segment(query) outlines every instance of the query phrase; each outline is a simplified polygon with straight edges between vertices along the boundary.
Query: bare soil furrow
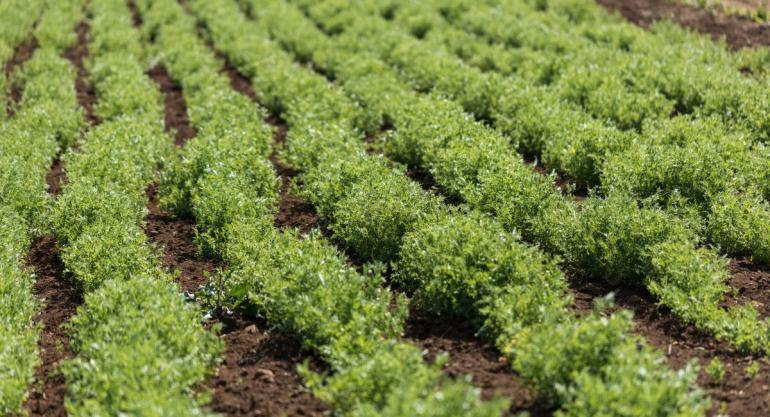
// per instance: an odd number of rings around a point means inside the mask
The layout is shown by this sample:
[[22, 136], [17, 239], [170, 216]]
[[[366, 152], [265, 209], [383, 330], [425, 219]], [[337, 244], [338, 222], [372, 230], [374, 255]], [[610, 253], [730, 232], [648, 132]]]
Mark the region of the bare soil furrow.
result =
[[62, 187], [66, 182], [66, 173], [63, 162], [60, 157], [57, 156], [53, 161], [49, 170], [46, 175], [46, 182], [48, 186], [48, 191], [52, 196], [57, 197], [61, 193]]
[[[234, 67], [226, 61], [225, 57], [220, 53], [215, 51], [215, 55], [220, 59], [225, 60], [225, 62], [220, 72], [229, 78], [232, 89], [246, 96], [255, 102], [258, 100], [255, 92], [248, 77], [242, 74]], [[267, 121], [274, 125], [281, 123], [279, 118], [275, 117]], [[209, 44], [209, 48], [214, 48]], [[282, 139], [285, 140], [285, 134]]]
[[[196, 232], [194, 219], [177, 217], [160, 207], [158, 202], [157, 185], [148, 188], [148, 215], [145, 219], [145, 233], [162, 251], [161, 262], [167, 269], [178, 272], [178, 282], [184, 292], [194, 293], [212, 277], [221, 263], [217, 260], [200, 254], [194, 240]], [[175, 144], [180, 147], [197, 134], [191, 124], [181, 87], [171, 77], [164, 66], [157, 65], [148, 72], [148, 76], [155, 82], [164, 99], [164, 121], [166, 131], [173, 135]], [[141, 23], [140, 18], [134, 21]]]
[[93, 88], [89, 85], [88, 80], [89, 74], [85, 67], [84, 62], [87, 58], [89, 54], [87, 46], [90, 27], [87, 22], [83, 21], [78, 24], [75, 29], [77, 37], [77, 43], [62, 55], [66, 58], [76, 67], [77, 71], [75, 86], [78, 102], [85, 112], [86, 120], [90, 125], [98, 125], [101, 121], [94, 109], [97, 100]]
[[130, 10], [132, 17], [132, 23], [134, 27], [141, 27], [143, 23], [142, 17], [134, 0], [127, 0], [127, 5]]
[[56, 239], [51, 235], [46, 235], [36, 241], [28, 254], [28, 264], [34, 268], [36, 276], [34, 292], [44, 305], [34, 319], [43, 326], [38, 339], [40, 362], [35, 374], [36, 381], [31, 388], [25, 407], [30, 416], [67, 416], [64, 406], [64, 398], [66, 391], [66, 381], [58, 371], [58, 365], [64, 360], [73, 356], [69, 346], [69, 337], [63, 326], [76, 312], [77, 308], [82, 302], [80, 294], [73, 282], [64, 276], [64, 269]]
[[729, 46], [733, 49], [763, 45], [770, 45], [770, 26], [765, 23], [758, 23], [748, 19], [737, 16], [732, 16], [718, 11], [686, 5], [678, 1], [664, 0], [595, 0], [610, 11], [616, 11], [632, 22], [642, 27], [646, 27], [659, 20], [670, 20], [690, 29], [710, 35], [714, 39], [724, 38]]
[[196, 132], [190, 123], [186, 105], [180, 85], [173, 80], [163, 65], [156, 65], [148, 72], [148, 76], [153, 79], [162, 93], [164, 98], [164, 118], [166, 130], [173, 134], [176, 146], [184, 146], [187, 140], [195, 136]]
[[303, 235], [313, 229], [321, 228], [320, 218], [312, 204], [290, 192], [293, 181], [296, 181], [297, 171], [285, 164], [278, 156], [279, 149], [285, 145], [288, 126], [284, 120], [275, 116], [269, 116], [267, 122], [274, 128], [273, 145], [273, 150], [269, 158], [281, 181], [281, 186], [278, 210], [275, 220], [276, 227], [283, 228], [297, 228]]
[[149, 213], [145, 219], [144, 231], [151, 241], [161, 249], [161, 264], [169, 270], [179, 272], [177, 280], [182, 290], [188, 293], [195, 293], [200, 287], [208, 282], [209, 277], [213, 277], [216, 271], [221, 265], [220, 261], [200, 254], [194, 240], [196, 233], [194, 220], [187, 218], [179, 218], [160, 208], [158, 204], [157, 188], [154, 184], [147, 191], [149, 201], [148, 208]]

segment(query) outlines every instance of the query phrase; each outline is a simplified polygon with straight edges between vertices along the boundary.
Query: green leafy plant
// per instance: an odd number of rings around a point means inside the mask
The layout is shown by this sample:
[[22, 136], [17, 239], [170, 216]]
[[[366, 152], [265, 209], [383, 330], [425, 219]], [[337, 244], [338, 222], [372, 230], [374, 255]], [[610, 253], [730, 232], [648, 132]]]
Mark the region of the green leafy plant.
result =
[[757, 376], [758, 376], [761, 370], [760, 363], [757, 361], [752, 361], [749, 365], [744, 368], [745, 373], [748, 378], [753, 379]]
[[707, 374], [711, 377], [713, 381], [717, 383], [721, 383], [725, 376], [726, 371], [724, 365], [718, 357], [714, 357], [709, 363], [706, 369]]

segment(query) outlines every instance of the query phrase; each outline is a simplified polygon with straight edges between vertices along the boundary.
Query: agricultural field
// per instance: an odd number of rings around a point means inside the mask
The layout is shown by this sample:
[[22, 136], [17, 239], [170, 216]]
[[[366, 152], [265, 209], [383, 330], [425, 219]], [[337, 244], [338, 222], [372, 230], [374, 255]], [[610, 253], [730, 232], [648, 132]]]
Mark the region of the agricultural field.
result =
[[702, 2], [653, 0], [6, 0], [0, 2], [0, 167], [0, 416], [354, 416], [758, 417], [770, 415], [770, 30], [758, 11], [748, 16]]

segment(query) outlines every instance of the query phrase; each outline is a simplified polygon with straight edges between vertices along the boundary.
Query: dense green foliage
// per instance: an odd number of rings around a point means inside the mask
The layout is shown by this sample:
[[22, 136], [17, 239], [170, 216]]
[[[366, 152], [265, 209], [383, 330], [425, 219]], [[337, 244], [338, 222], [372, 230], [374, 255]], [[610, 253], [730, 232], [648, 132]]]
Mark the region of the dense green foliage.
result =
[[[246, 98], [228, 97], [236, 93], [225, 89], [207, 89], [206, 85], [219, 85], [227, 81], [195, 35], [195, 24], [174, 1], [148, 1], [139, 3], [148, 33], [155, 39], [158, 54], [189, 97], [188, 104], [192, 116], [211, 108], [225, 110], [209, 118], [192, 118], [198, 135], [187, 144], [180, 160], [173, 163], [163, 189], [163, 202], [181, 215], [192, 214], [197, 222], [200, 246], [223, 258], [228, 266], [223, 272], [228, 301], [253, 308], [277, 328], [300, 339], [306, 347], [320, 353], [335, 372], [329, 377], [305, 372], [308, 383], [342, 415], [380, 414], [409, 415], [429, 407], [438, 415], [456, 415], [457, 410], [468, 410], [472, 415], [491, 416], [499, 414], [503, 402], [481, 403], [477, 391], [465, 381], [451, 382], [442, 375], [438, 366], [426, 365], [418, 348], [394, 340], [401, 332], [405, 312], [403, 299], [399, 297], [394, 312], [391, 308], [392, 293], [382, 288], [383, 279], [379, 272], [359, 273], [317, 232], [301, 237], [295, 231], [274, 229], [273, 223], [276, 200], [276, 178], [265, 157], [270, 134], [263, 122], [264, 113], [254, 106], [243, 106], [248, 111], [231, 112], [228, 103]], [[238, 12], [224, 2], [191, 2], [190, 7], [196, 11], [204, 10], [215, 35], [235, 29], [228, 21], [211, 17], [217, 13]], [[389, 379], [381, 380], [368, 378], [374, 365]], [[287, 105], [282, 90], [273, 103], [277, 106]], [[277, 76], [286, 68], [274, 67], [269, 74]], [[250, 60], [257, 55], [250, 53], [236, 57]], [[260, 131], [261, 135], [254, 137], [240, 132]], [[403, 354], [410, 358], [410, 366], [403, 366]], [[291, 61], [284, 58], [287, 67], [295, 71]]]
[[72, 416], [125, 414], [152, 416], [184, 416], [205, 414], [194, 399], [190, 398], [191, 389], [211, 373], [222, 346], [215, 336], [201, 327], [198, 307], [186, 303], [170, 275], [163, 270], [142, 228], [147, 200], [145, 189], [155, 177], [155, 169], [170, 155], [172, 141], [163, 131], [160, 97], [151, 80], [144, 75], [141, 63], [143, 56], [138, 34], [132, 27], [130, 11], [121, 1], [95, 0], [88, 3], [91, 26], [88, 67], [98, 99], [96, 113], [103, 122], [85, 134], [78, 149], [71, 148], [64, 156], [68, 180], [54, 206], [52, 220], [54, 232], [62, 248], [62, 257], [67, 271], [84, 293], [84, 301], [68, 325], [74, 357], [60, 366], [69, 386], [64, 405]]
[[[619, 278], [651, 289], [658, 281], [675, 282], [685, 269], [694, 275], [686, 279], [693, 285], [668, 287], [670, 308], [684, 312], [684, 319], [730, 340], [742, 349], [766, 349], [767, 325], [752, 318], [751, 306], [725, 312], [716, 303], [705, 309], [699, 305], [705, 293], [721, 297], [727, 272], [724, 264], [711, 262], [699, 272], [690, 266], [694, 260], [716, 257], [709, 249], [697, 249], [695, 244], [708, 239], [716, 241], [732, 253], [747, 253], [754, 248], [760, 260], [764, 233], [756, 232], [743, 239], [737, 230], [749, 223], [764, 231], [761, 204], [758, 215], [731, 205], [723, 210], [732, 220], [718, 236], [708, 226], [711, 196], [724, 190], [752, 189], [756, 181], [766, 182], [760, 166], [766, 162], [766, 152], [756, 153], [748, 142], [727, 138], [722, 142], [742, 151], [718, 163], [705, 159], [688, 174], [676, 168], [682, 161], [672, 160], [668, 184], [681, 177], [679, 186], [667, 194], [655, 189], [632, 191], [638, 177], [665, 174], [660, 171], [619, 175], [603, 194], [593, 195], [586, 204], [597, 207], [597, 212], [581, 212], [553, 187], [552, 180], [536, 173], [511, 152], [506, 139], [464, 114], [465, 98], [457, 96], [455, 102], [446, 102], [438, 94], [473, 94], [472, 89], [460, 87], [467, 84], [478, 85], [477, 91], [495, 92], [516, 80], [487, 75], [469, 67], [441, 48], [429, 48], [383, 18], [365, 14], [382, 6], [363, 2], [339, 2], [331, 1], [309, 5], [305, 12], [316, 17], [316, 23], [334, 33], [342, 31], [338, 21], [345, 21], [343, 34], [329, 39], [301, 14], [286, 8], [271, 12], [263, 7], [251, 9], [257, 15], [266, 15], [265, 23], [275, 22], [275, 16], [294, 15], [292, 31], [278, 25], [269, 25], [269, 31], [300, 59], [308, 59], [337, 80], [353, 99], [380, 113], [380, 118], [393, 124], [397, 131], [386, 139], [384, 151], [402, 162], [428, 170], [445, 192], [459, 197], [472, 206], [495, 215], [506, 227], [520, 231], [524, 239], [564, 258], [566, 264], [591, 279]], [[693, 154], [695, 147], [715, 132], [727, 132], [719, 119], [710, 118], [693, 126], [683, 117], [666, 122], [651, 122], [645, 127], [650, 145], [659, 144], [670, 148], [690, 146], [690, 151], [663, 153], [677, 159]], [[654, 258], [636, 265], [643, 253], [657, 254], [656, 245], [665, 242], [688, 242], [684, 257], [660, 262], [655, 272], [649, 267]], [[597, 129], [590, 132], [591, 143], [576, 142], [574, 136], [563, 136], [570, 149], [559, 150], [560, 154], [585, 162], [596, 156]], [[736, 327], [759, 330], [754, 341], [747, 343], [720, 331], [724, 314], [740, 320]], [[657, 233], [642, 220], [652, 215], [662, 223], [683, 223], [681, 227], [652, 240], [638, 237]], [[466, 98], [471, 101], [497, 102], [497, 111], [507, 105], [498, 99]], [[397, 68], [395, 72], [369, 53], [374, 51]], [[630, 153], [642, 147], [638, 140], [624, 146]], [[633, 275], [621, 273], [626, 263], [637, 269]], [[529, 100], [528, 95], [512, 92], [505, 97]], [[595, 120], [589, 124], [578, 122], [582, 126], [595, 126], [607, 132], [607, 128]], [[432, 95], [416, 95], [412, 90], [434, 90]], [[542, 116], [532, 118], [533, 126], [542, 126]], [[748, 162], [748, 167], [731, 165], [735, 160]], [[610, 224], [597, 223], [596, 218], [614, 219]], [[722, 269], [722, 273], [711, 274], [711, 267]], [[382, 96], [397, 98], [383, 103]], [[555, 132], [545, 132], [545, 138], [552, 138]], [[640, 201], [631, 205], [629, 195]], [[561, 123], [570, 118], [558, 114]], [[734, 175], [725, 181], [725, 171]], [[476, 117], [484, 116], [471, 108]], [[528, 104], [519, 102], [516, 109]], [[440, 65], [429, 64], [439, 59]], [[537, 103], [561, 102], [544, 100]]]
[[[409, 308], [468, 323], [494, 344], [556, 416], [703, 417], [710, 404], [694, 383], [699, 370], [694, 363], [673, 372], [659, 353], [634, 334], [630, 312], [608, 310], [612, 296], [597, 299], [593, 313], [575, 315], [566, 275], [643, 287], [679, 318], [744, 351], [770, 353], [770, 325], [752, 305], [722, 306], [729, 276], [725, 254], [770, 263], [770, 94], [765, 87], [767, 50], [732, 54], [722, 45], [663, 22], [644, 31], [608, 14], [589, 0], [185, 0], [135, 0], [141, 22], [134, 28], [129, 7], [121, 0], [11, 1], [0, 4], [0, 62], [7, 62], [33, 26], [38, 51], [0, 87], [24, 93], [0, 133], [0, 269], [0, 415], [19, 412], [37, 363], [33, 277], [23, 261], [31, 242], [50, 228], [58, 240], [66, 270], [83, 293], [83, 304], [68, 326], [74, 357], [60, 365], [68, 385], [66, 408], [70, 415], [206, 416], [207, 393], [196, 390], [218, 363], [223, 342], [200, 325], [201, 306], [186, 302], [143, 230], [149, 186], [159, 179], [160, 205], [195, 222], [199, 250], [223, 262], [207, 289], [206, 307], [236, 309], [265, 318], [275, 330], [294, 337], [330, 365], [321, 375], [300, 365], [305, 384], [339, 416], [497, 416], [506, 406], [504, 399], [483, 400], [468, 378], [448, 378], [441, 370], [445, 357], [427, 364], [420, 349], [400, 339]], [[276, 228], [280, 182], [270, 161], [277, 158], [298, 173], [291, 191], [313, 205], [329, 235]], [[195, 136], [178, 150], [164, 129], [161, 97], [145, 70], [161, 63], [182, 89]], [[75, 43], [74, 24], [83, 17], [84, 2], [90, 27], [88, 68], [100, 123], [87, 129], [73, 89], [75, 73], [61, 53]], [[45, 173], [61, 153], [68, 179], [56, 202], [46, 191]], [[250, 79], [256, 100], [234, 91], [221, 68], [222, 61]], [[286, 144], [274, 144], [267, 114], [287, 122]], [[554, 185], [557, 180], [589, 189], [584, 200]]]
[[[489, 6], [476, 7], [475, 3], [460, 0], [448, 2], [327, 2], [307, 4], [307, 13], [331, 33], [343, 32], [339, 42], [350, 50], [373, 52], [397, 68], [403, 81], [418, 91], [432, 91], [452, 98], [471, 114], [498, 127], [523, 154], [539, 157], [546, 167], [560, 171], [588, 185], [600, 185], [603, 193], [617, 192], [615, 186], [623, 183], [625, 191], [666, 194], [689, 189], [727, 185], [733, 193], [760, 192], [767, 197], [767, 176], [768, 155], [763, 143], [767, 135], [767, 110], [770, 98], [761, 84], [740, 74], [726, 49], [667, 24], [658, 25], [651, 34], [610, 17], [589, 2], [551, 2], [537, 7], [523, 2], [490, 2]], [[527, 62], [533, 53], [550, 62], [538, 66], [549, 69], [548, 79], [508, 67], [508, 71], [495, 71], [463, 58], [514, 55], [505, 62]], [[753, 249], [762, 247], [763, 243], [726, 242], [724, 234], [716, 243], [733, 253], [754, 254]], [[705, 145], [701, 138], [727, 135], [742, 138], [735, 146], [724, 146], [733, 141], [719, 140]], [[708, 221], [701, 196], [686, 194], [685, 203], [700, 207], [703, 221]], [[679, 174], [671, 171], [681, 165], [692, 170]], [[697, 147], [708, 146], [708, 152], [692, 153]], [[313, 59], [322, 62], [329, 57], [316, 53]], [[707, 124], [712, 135], [706, 135], [699, 123]], [[627, 170], [618, 171], [618, 161], [622, 161]], [[669, 123], [665, 120], [672, 114], [680, 115]], [[542, 26], [523, 24], [530, 21], [540, 22]], [[748, 215], [739, 209], [734, 216]], [[725, 184], [731, 176], [739, 180]], [[296, 50], [297, 41], [287, 45]], [[297, 53], [302, 59], [307, 50]], [[664, 171], [652, 169], [653, 163]], [[713, 184], [720, 177], [722, 184]]]
[[87, 294], [85, 302], [68, 326], [77, 331], [70, 344], [79, 357], [64, 366], [64, 373], [67, 378], [69, 395], [67, 402], [68, 411], [73, 415], [113, 415], [117, 413], [141, 416], [181, 416], [204, 415], [201, 409], [193, 406], [188, 396], [190, 389], [202, 381], [210, 372], [208, 366], [217, 350], [216, 339], [200, 327], [200, 312], [186, 303], [174, 286], [154, 275], [135, 273], [129, 282], [111, 278], [98, 289]]
[[414, 294], [413, 301], [428, 311], [444, 317], [461, 317], [477, 323], [484, 332], [503, 343], [508, 343], [507, 337], [514, 337], [527, 327], [540, 323], [553, 323], [561, 319], [567, 298], [563, 296], [566, 283], [554, 261], [535, 249], [522, 244], [515, 235], [506, 232], [500, 224], [483, 215], [475, 214], [449, 213], [437, 219], [431, 218], [405, 236], [400, 259], [396, 266], [398, 279]]
[[[277, 45], [265, 40], [268, 32], [277, 37], [277, 13], [284, 19], [292, 17], [292, 37], [278, 36], [282, 45], [297, 53], [299, 60], [319, 56], [320, 68], [344, 84], [356, 82], [354, 78], [340, 77], [349, 67], [352, 74], [369, 76], [376, 80], [382, 65], [365, 59], [363, 64], [354, 66], [352, 57], [361, 61], [365, 55], [346, 56], [305, 42], [324, 41], [325, 36], [301, 37], [308, 24], [295, 9], [292, 15], [282, 2], [253, 3], [250, 11], [259, 17], [255, 23], [248, 22], [231, 7], [193, 2], [193, 11], [205, 25], [214, 43], [241, 72], [252, 77], [258, 97], [273, 111], [281, 111], [290, 127], [283, 157], [301, 170], [302, 195], [312, 202], [334, 233], [334, 239], [366, 261], [390, 261], [397, 265], [403, 260], [404, 282], [408, 282], [415, 294], [437, 298], [417, 302], [446, 309], [442, 312], [478, 319], [505, 352], [514, 356], [531, 337], [547, 335], [555, 324], [577, 332], [593, 320], [604, 321], [601, 317], [575, 321], [565, 309], [564, 278], [548, 258], [523, 244], [494, 220], [479, 214], [452, 212], [436, 197], [411, 183], [400, 167], [381, 157], [366, 154], [360, 131], [372, 131], [371, 121], [395, 121], [398, 136], [403, 118], [423, 102], [405, 87], [391, 86], [389, 98], [376, 105], [359, 107], [329, 82], [290, 61]], [[666, 410], [687, 415], [700, 415], [706, 405], [699, 390], [691, 390], [694, 374], [692, 370], [677, 375], [657, 365], [650, 368], [651, 373], [639, 379], [635, 369], [657, 363], [658, 353], [637, 350], [637, 340], [621, 333], [621, 346], [591, 362], [575, 362], [575, 366], [608, 390], [629, 389], [636, 384], [651, 385], [640, 395], [628, 395], [630, 403], [615, 406], [633, 408], [640, 415], [653, 415]], [[570, 379], [568, 386], [576, 395], [560, 397], [555, 403], [566, 413], [580, 413], [578, 404], [590, 403], [580, 410], [601, 410], [590, 389], [580, 389], [581, 379]], [[405, 246], [406, 239], [423, 239], [438, 224], [445, 225], [458, 241], [468, 240], [468, 245], [431, 247], [436, 241], [425, 241], [426, 249]], [[498, 232], [503, 240], [497, 244], [511, 255], [475, 264], [467, 248], [484, 245]], [[316, 393], [330, 399], [358, 381], [358, 373], [344, 370], [331, 377]], [[505, 154], [457, 166], [475, 175], [486, 170], [484, 162], [510, 161]], [[615, 373], [615, 354], [634, 364]], [[472, 287], [472, 280], [486, 275], [487, 288]], [[559, 359], [541, 363], [533, 372], [543, 373]], [[533, 277], [552, 276], [553, 286], [544, 286]], [[431, 151], [419, 149], [415, 158], [432, 157]], [[442, 127], [445, 119], [433, 119], [422, 122]], [[489, 222], [477, 235], [475, 222]], [[473, 129], [472, 120], [461, 116], [469, 125], [459, 124], [465, 129]], [[355, 416], [369, 412], [358, 403]], [[440, 275], [458, 273], [454, 282]], [[435, 150], [440, 152], [443, 138], [439, 136]], [[445, 290], [431, 286], [440, 282], [448, 286]], [[557, 382], [556, 376], [544, 374], [552, 384]], [[470, 184], [458, 185], [457, 190], [467, 191]], [[466, 264], [468, 269], [451, 270], [454, 266]], [[379, 366], [377, 361], [360, 364], [370, 366]], [[589, 352], [598, 346], [591, 344], [585, 347]], [[334, 398], [332, 404], [348, 407]], [[450, 252], [436, 258], [439, 250]], [[450, 130], [450, 140], [459, 132]], [[421, 272], [407, 275], [410, 268]], [[233, 26], [241, 28], [236, 37]], [[383, 109], [393, 109], [391, 113], [383, 114]], [[420, 138], [410, 130], [413, 140]], [[328, 61], [339, 66], [325, 66]]]
[[37, 339], [39, 328], [31, 322], [39, 304], [32, 295], [33, 276], [23, 265], [26, 251], [31, 242], [24, 219], [6, 207], [0, 207], [0, 238], [2, 242], [0, 253], [0, 338], [0, 389], [0, 413], [4, 415], [19, 412], [23, 402], [27, 395], [27, 389], [32, 380], [35, 367], [38, 363], [37, 352]]
[[43, 2], [4, 2], [0, 7], [2, 22], [0, 32], [0, 63], [9, 60], [12, 49], [6, 45], [16, 46], [32, 33], [41, 44], [32, 57], [12, 74], [12, 82], [23, 94], [13, 117], [0, 127], [0, 163], [3, 167], [0, 179], [0, 415], [13, 415], [20, 413], [38, 362], [37, 340], [41, 326], [32, 321], [40, 303], [33, 295], [32, 288], [35, 276], [26, 264], [26, 254], [33, 240], [39, 238], [46, 228], [51, 201], [46, 189], [45, 175], [57, 153], [71, 144], [79, 133], [81, 117], [74, 91], [74, 72], [67, 61], [59, 55], [74, 43], [70, 35], [79, 16], [79, 1], [73, 0], [49, 4], [33, 33], [32, 24], [39, 16]]

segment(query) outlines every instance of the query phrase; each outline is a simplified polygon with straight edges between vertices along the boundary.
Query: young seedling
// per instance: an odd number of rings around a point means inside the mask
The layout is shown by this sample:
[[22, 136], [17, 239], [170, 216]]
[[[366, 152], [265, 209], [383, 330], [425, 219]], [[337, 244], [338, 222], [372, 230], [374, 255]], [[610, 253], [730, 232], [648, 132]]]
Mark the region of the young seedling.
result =
[[712, 378], [715, 382], [720, 383], [722, 382], [725, 376], [726, 371], [724, 365], [718, 357], [714, 357], [710, 362], [706, 369], [707, 374]]
[[746, 374], [748, 378], [753, 379], [759, 374], [760, 370], [760, 366], [758, 361], [752, 361], [750, 365], [747, 366], [744, 370]]

